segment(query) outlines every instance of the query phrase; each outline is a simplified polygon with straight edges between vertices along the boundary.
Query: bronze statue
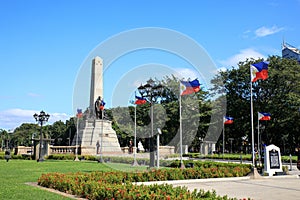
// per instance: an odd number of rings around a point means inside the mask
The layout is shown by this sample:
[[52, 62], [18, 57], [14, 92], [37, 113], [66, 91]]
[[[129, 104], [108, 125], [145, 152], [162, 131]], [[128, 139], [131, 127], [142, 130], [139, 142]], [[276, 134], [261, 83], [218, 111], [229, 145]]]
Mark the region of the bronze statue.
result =
[[95, 104], [95, 109], [96, 119], [103, 119], [104, 104], [105, 104], [103, 101], [100, 96], [99, 96], [96, 101]]

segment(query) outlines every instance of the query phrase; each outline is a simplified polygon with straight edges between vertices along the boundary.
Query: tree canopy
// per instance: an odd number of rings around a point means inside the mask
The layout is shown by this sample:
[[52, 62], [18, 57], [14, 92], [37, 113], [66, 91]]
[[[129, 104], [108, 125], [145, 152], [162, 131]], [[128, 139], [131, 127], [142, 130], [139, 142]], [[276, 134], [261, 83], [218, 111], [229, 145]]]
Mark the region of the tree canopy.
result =
[[[252, 86], [253, 90], [253, 109], [255, 133], [255, 141], [257, 141], [258, 112], [267, 112], [271, 114], [271, 120], [260, 122], [261, 126], [262, 140], [265, 144], [274, 144], [282, 148], [284, 152], [292, 152], [295, 147], [299, 144], [300, 109], [300, 73], [299, 75], [300, 66], [297, 61], [289, 59], [283, 59], [276, 56], [272, 56], [267, 59], [269, 61], [268, 78], [264, 80], [255, 81]], [[221, 93], [225, 90], [227, 101], [227, 115], [234, 117], [234, 124], [226, 127], [226, 142], [230, 137], [234, 138], [236, 144], [241, 144], [243, 138], [247, 138], [248, 143], [251, 143], [250, 93], [250, 65], [262, 61], [250, 59], [239, 63], [237, 68], [228, 69], [219, 73], [212, 81], [214, 85], [214, 90]], [[221, 87], [219, 79], [225, 80]]]

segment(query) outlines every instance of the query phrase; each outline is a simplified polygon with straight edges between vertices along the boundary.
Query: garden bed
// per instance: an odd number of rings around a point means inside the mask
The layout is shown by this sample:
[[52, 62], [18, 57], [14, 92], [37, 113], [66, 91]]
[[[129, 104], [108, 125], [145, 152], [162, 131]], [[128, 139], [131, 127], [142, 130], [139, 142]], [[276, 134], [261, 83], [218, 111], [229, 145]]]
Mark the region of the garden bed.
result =
[[232, 177], [237, 177], [246, 176], [251, 170], [251, 166], [249, 165], [227, 164], [226, 167], [224, 163], [204, 162], [194, 162], [194, 168], [181, 169], [177, 168], [154, 169], [140, 172], [103, 172], [81, 173], [51, 173], [43, 174], [38, 180], [38, 184], [41, 186], [51, 188], [70, 194], [89, 199], [170, 199], [228, 199], [230, 198], [217, 196], [214, 192], [206, 192], [202, 190], [198, 191], [197, 190], [191, 191], [184, 187], [173, 187], [172, 185], [164, 184], [160, 185], [156, 184], [146, 186], [133, 184], [135, 182], [176, 180], [197, 179], [209, 178]]

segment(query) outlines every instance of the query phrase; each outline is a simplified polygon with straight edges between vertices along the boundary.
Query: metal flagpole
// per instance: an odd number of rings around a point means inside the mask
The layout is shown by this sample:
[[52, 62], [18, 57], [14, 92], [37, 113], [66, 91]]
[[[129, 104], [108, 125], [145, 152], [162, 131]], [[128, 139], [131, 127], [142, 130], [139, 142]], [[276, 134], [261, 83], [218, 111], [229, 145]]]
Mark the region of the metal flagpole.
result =
[[257, 148], [258, 158], [258, 162], [260, 162], [260, 130], [259, 115], [259, 111], [258, 113], [258, 129], [257, 127], [258, 131], [258, 135], [257, 142], [258, 140]]
[[[103, 160], [103, 129], [104, 123], [103, 125], [104, 121], [103, 123], [104, 118], [103, 120], [104, 114], [104, 108], [101, 113], [101, 134], [100, 141], [101, 139], [100, 146], [100, 163], [101, 163], [105, 162]], [[102, 98], [101, 105], [103, 100]]]
[[136, 150], [137, 152], [136, 137], [136, 105], [133, 107], [135, 108], [134, 113], [134, 119], [135, 117], [134, 122], [134, 161], [133, 166], [138, 166], [138, 164], [136, 158], [136, 152], [137, 154]]
[[161, 167], [160, 166], [160, 161], [159, 156], [160, 158], [159, 152], [159, 148], [160, 138], [160, 134], [158, 131], [157, 136], [157, 168]]
[[79, 122], [79, 118], [80, 117], [76, 116], [77, 118], [76, 133], [76, 145], [75, 154], [76, 156], [75, 161], [79, 161], [78, 156], [78, 134]]
[[[250, 98], [252, 99], [250, 99], [251, 103], [251, 128], [252, 144], [252, 166], [256, 165], [254, 163], [254, 131], [253, 116], [253, 99], [252, 94], [253, 96], [252, 91], [252, 81], [250, 77]], [[251, 70], [251, 66], [250, 69], [250, 75], [251, 77], [251, 72], [252, 74]]]
[[222, 149], [223, 157], [224, 159], [225, 145], [225, 126], [224, 125], [225, 121], [225, 117], [223, 117], [223, 148]]
[[180, 168], [185, 168], [184, 163], [183, 165], [182, 150], [182, 114], [181, 107], [182, 109], [181, 100], [181, 83], [179, 83], [179, 114], [180, 120], [179, 118], [180, 122], [180, 166], [181, 164]]

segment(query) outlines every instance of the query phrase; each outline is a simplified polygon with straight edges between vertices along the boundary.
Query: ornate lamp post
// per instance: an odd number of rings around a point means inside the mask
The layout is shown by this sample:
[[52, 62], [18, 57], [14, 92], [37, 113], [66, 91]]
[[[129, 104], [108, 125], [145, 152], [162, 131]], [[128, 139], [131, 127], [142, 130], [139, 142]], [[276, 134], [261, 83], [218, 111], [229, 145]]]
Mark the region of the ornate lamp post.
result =
[[40, 114], [35, 113], [33, 116], [36, 120], [36, 121], [40, 123], [41, 126], [40, 131], [40, 140], [39, 153], [39, 157], [37, 161], [39, 162], [44, 161], [43, 157], [42, 156], [42, 140], [43, 142], [42, 127], [44, 122], [47, 122], [50, 116], [51, 115], [47, 114], [43, 111], [41, 111]]
[[141, 85], [138, 89], [138, 90], [142, 97], [148, 99], [146, 100], [150, 103], [151, 109], [151, 134], [149, 140], [150, 138], [150, 163], [149, 167], [154, 167], [155, 154], [154, 151], [154, 140], [153, 125], [153, 104], [157, 102], [158, 98], [160, 97], [162, 92], [163, 86], [159, 84], [155, 84], [155, 82], [150, 78], [145, 85]]

